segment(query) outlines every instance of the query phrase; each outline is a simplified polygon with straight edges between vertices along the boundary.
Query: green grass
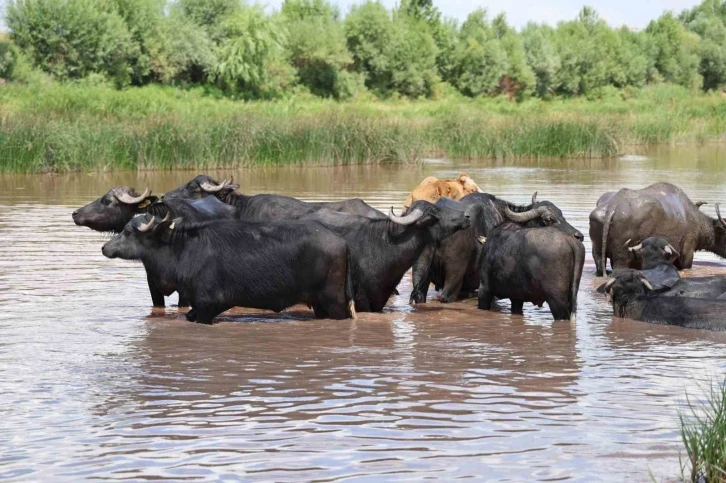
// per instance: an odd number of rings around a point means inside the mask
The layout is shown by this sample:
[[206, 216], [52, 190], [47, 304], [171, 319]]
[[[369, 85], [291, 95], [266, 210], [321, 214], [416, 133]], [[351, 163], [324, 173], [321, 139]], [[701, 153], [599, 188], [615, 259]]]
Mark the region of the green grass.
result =
[[19, 172], [208, 168], [279, 164], [342, 164], [415, 162], [423, 157], [444, 156], [455, 158], [604, 158], [616, 156], [633, 144], [723, 141], [726, 130], [726, 100], [719, 94], [692, 94], [679, 87], [663, 85], [637, 91], [622, 92], [593, 102], [583, 98], [546, 101], [533, 98], [517, 104], [502, 98], [471, 99], [455, 96], [437, 100], [401, 100], [379, 101], [369, 98], [343, 103], [309, 97], [299, 97], [281, 101], [245, 102], [207, 97], [202, 89], [186, 90], [154, 86], [119, 91], [103, 86], [41, 82], [30, 85], [8, 85], [0, 88], [0, 171]]
[[704, 391], [704, 401], [697, 403], [687, 396], [687, 408], [679, 413], [682, 439], [686, 449], [687, 461], [681, 461], [682, 469], [682, 474], [684, 481], [697, 482], [705, 481], [709, 483], [726, 483], [726, 382], [718, 386], [711, 385], [709, 390]]

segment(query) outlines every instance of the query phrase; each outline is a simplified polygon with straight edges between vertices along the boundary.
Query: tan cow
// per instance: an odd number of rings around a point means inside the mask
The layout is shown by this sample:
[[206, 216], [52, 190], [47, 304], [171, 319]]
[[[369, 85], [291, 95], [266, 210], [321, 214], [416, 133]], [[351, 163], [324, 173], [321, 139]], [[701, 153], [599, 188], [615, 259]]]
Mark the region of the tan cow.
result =
[[443, 196], [455, 200], [459, 200], [468, 194], [481, 191], [474, 181], [465, 173], [461, 173], [457, 179], [440, 180], [434, 177], [428, 177], [423, 180], [419, 186], [415, 188], [407, 198], [404, 204], [404, 211], [414, 202], [420, 200], [425, 200], [434, 203]]

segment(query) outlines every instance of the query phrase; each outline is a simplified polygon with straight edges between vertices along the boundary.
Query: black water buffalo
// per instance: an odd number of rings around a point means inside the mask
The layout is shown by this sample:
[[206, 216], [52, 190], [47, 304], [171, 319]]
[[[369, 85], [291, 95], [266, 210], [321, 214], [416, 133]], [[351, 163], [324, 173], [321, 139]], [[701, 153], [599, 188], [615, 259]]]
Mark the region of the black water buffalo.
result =
[[168, 216], [161, 221], [148, 214], [130, 221], [123, 231], [103, 246], [103, 254], [108, 257], [142, 261], [148, 273], [153, 273], [161, 280], [170, 280], [189, 297], [192, 308], [187, 315], [188, 320], [209, 324], [215, 316], [235, 306], [240, 306], [279, 311], [298, 303], [305, 303], [312, 307], [316, 316], [340, 319], [354, 316], [351, 283], [348, 273], [348, 249], [344, 240], [316, 222], [256, 223], [224, 220], [199, 223], [172, 222]]
[[176, 198], [195, 199], [214, 196], [237, 209], [242, 219], [253, 221], [288, 220], [295, 220], [321, 209], [326, 209], [360, 215], [370, 218], [387, 219], [384, 214], [366, 204], [363, 200], [355, 199], [331, 202], [305, 202], [292, 197], [275, 194], [261, 194], [249, 196], [234, 192], [239, 188], [239, 184], [234, 184], [231, 178], [218, 183], [207, 175], [199, 175], [183, 186], [164, 194], [164, 199]]
[[718, 204], [716, 206], [717, 218], [713, 219], [699, 211], [702, 201], [694, 204], [682, 190], [670, 183], [658, 183], [639, 190], [622, 189], [616, 193], [607, 193], [600, 198], [598, 207], [590, 214], [590, 232], [597, 275], [603, 275], [609, 257], [613, 268], [631, 268], [627, 250], [623, 247], [627, 239], [636, 243], [652, 236], [659, 236], [668, 240], [681, 255], [676, 262], [676, 267], [682, 269], [691, 267], [695, 250], [708, 250], [720, 256], [726, 255], [726, 224], [721, 217]]
[[[673, 264], [679, 255], [668, 241], [660, 237], [649, 237], [639, 244], [635, 246], [630, 246], [626, 243], [631, 265], [637, 266], [652, 286], [654, 292], [664, 292], [668, 290], [680, 280], [680, 275], [677, 269]], [[605, 282], [596, 289], [598, 293], [605, 293]]]
[[627, 269], [615, 269], [612, 277], [607, 283], [605, 288], [612, 298], [613, 314], [617, 317], [622, 317], [646, 322], [679, 326], [683, 327], [714, 330], [726, 330], [726, 319], [723, 314], [726, 309], [726, 300], [686, 297], [670, 297], [655, 293], [652, 286], [645, 276], [639, 270]]
[[[213, 197], [201, 200], [185, 200], [181, 199], [162, 201], [153, 196], [148, 188], [142, 195], [138, 195], [131, 189], [124, 187], [116, 187], [97, 200], [74, 212], [73, 217], [76, 224], [89, 227], [97, 231], [111, 231], [117, 233], [123, 231], [125, 225], [136, 215], [142, 213], [151, 213], [163, 217], [168, 213], [173, 217], [181, 217], [190, 222], [197, 222], [216, 219], [234, 218], [238, 216], [235, 209]], [[153, 305], [157, 307], [165, 307], [164, 296], [169, 296], [176, 290], [175, 285], [169, 280], [164, 281], [147, 272], [147, 280]], [[189, 305], [187, 300], [180, 293], [178, 307], [185, 307]]]
[[480, 284], [476, 260], [480, 245], [474, 234], [476, 225], [480, 234], [486, 234], [483, 223], [494, 227], [506, 221], [513, 221], [527, 227], [536, 227], [553, 226], [573, 236], [579, 240], [584, 239], [583, 235], [568, 223], [559, 208], [549, 201], [538, 201], [536, 191], [529, 205], [518, 205], [501, 199], [486, 193], [474, 193], [466, 196], [459, 202], [445, 198], [440, 198], [436, 205], [462, 211], [475, 204], [482, 204], [484, 209], [475, 216], [487, 218], [471, 218], [472, 227], [454, 234], [441, 242], [436, 246], [426, 250], [413, 266], [413, 287], [410, 303], [425, 303], [429, 284], [433, 282], [436, 290], [441, 290], [440, 301], [445, 303], [457, 300], [462, 292], [472, 292], [477, 290]]
[[680, 275], [674, 263], [680, 255], [672, 245], [665, 239], [661, 237], [649, 237], [636, 246], [628, 247], [628, 252], [631, 258], [631, 265], [639, 268], [649, 281], [656, 291], [664, 291], [669, 289], [680, 280]]
[[101, 197], [94, 201], [73, 212], [72, 217], [76, 225], [88, 227], [95, 231], [119, 233], [134, 216], [140, 213], [144, 213], [147, 206], [154, 202], [157, 198], [151, 195], [151, 190], [147, 189], [140, 195], [131, 188], [123, 186], [118, 186], [111, 189]]
[[[554, 226], [527, 228], [513, 221], [506, 221], [492, 227], [491, 222], [487, 223], [485, 237], [479, 237], [484, 241], [477, 261], [480, 279], [478, 298], [478, 308], [489, 311], [494, 297], [510, 299], [512, 313], [522, 313], [523, 302], [531, 302], [540, 306], [546, 301], [555, 320], [574, 320], [577, 307], [577, 298], [584, 262], [585, 250], [581, 241]], [[466, 211], [472, 220], [477, 217], [486, 218], [484, 204], [474, 204]]]
[[327, 210], [320, 210], [303, 218], [305, 220], [316, 220], [346, 240], [351, 252], [351, 269], [356, 307], [357, 311], [381, 311], [403, 276], [426, 247], [433, 245], [459, 230], [468, 228], [469, 221], [462, 212], [442, 208], [425, 201], [416, 201], [409, 209], [406, 216], [396, 216], [392, 209], [388, 219], [371, 219], [361, 216]]

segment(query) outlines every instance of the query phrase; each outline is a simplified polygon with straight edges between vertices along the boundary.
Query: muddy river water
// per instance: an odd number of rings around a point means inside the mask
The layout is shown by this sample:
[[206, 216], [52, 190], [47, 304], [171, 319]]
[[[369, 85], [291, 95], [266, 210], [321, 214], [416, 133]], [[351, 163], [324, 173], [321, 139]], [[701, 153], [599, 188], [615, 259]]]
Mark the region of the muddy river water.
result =
[[[408, 274], [383, 314], [360, 314], [356, 321], [313, 320], [310, 310], [296, 307], [280, 314], [234, 308], [211, 327], [186, 322], [175, 307], [152, 311], [142, 265], [103, 258], [100, 248], [106, 236], [72, 225], [71, 212], [119, 183], [162, 193], [192, 178], [194, 172], [0, 176], [0, 478], [21, 481], [137, 480], [274, 481], [368, 481], [472, 478], [476, 480], [541, 481], [666, 481], [679, 474], [678, 410], [703, 381], [722, 377], [726, 366], [726, 334], [660, 326], [613, 318], [608, 303], [596, 294], [590, 245], [580, 292], [577, 322], [552, 322], [549, 311], [525, 304], [524, 316], [510, 316], [506, 302], [495, 312], [477, 311], [474, 299], [446, 305], [434, 301], [414, 307], [407, 305], [411, 284]], [[433, 162], [408, 167], [276, 168], [210, 172], [220, 178], [233, 173], [246, 193], [279, 192], [310, 200], [362, 197], [377, 208], [400, 207], [407, 192], [425, 176], [452, 177], [466, 170], [485, 191], [525, 203], [534, 191], [559, 205], [572, 225], [587, 233], [587, 218], [600, 193], [623, 186], [641, 187], [659, 180], [680, 184], [694, 199], [711, 203], [702, 209], [713, 216], [713, 202], [726, 202], [726, 148], [667, 148], [611, 161], [493, 162]], [[699, 253], [693, 273], [726, 273], [716, 256]]]

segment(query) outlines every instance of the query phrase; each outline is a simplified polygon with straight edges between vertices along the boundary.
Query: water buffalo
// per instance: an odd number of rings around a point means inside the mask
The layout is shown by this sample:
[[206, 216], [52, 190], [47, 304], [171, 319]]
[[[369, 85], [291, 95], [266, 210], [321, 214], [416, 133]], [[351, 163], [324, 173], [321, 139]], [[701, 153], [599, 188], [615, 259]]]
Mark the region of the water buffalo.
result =
[[474, 234], [474, 227], [479, 226], [478, 230], [480, 234], [486, 235], [484, 224], [494, 227], [508, 220], [530, 227], [554, 226], [580, 240], [584, 239], [583, 235], [568, 223], [559, 208], [549, 201], [539, 201], [535, 191], [529, 205], [516, 205], [486, 193], [476, 193], [466, 196], [459, 202], [443, 198], [436, 203], [447, 208], [463, 211], [475, 204], [482, 204], [484, 208], [471, 218], [472, 227], [458, 232], [441, 242], [437, 246], [426, 250], [413, 266], [413, 287], [410, 303], [425, 303], [429, 284], [433, 283], [437, 290], [441, 290], [440, 301], [445, 303], [457, 300], [462, 292], [472, 292], [477, 290], [480, 284], [476, 260], [480, 246]]
[[348, 273], [348, 249], [345, 241], [316, 222], [255, 223], [224, 220], [199, 223], [179, 223], [179, 219], [172, 221], [168, 215], [163, 221], [150, 215], [133, 218], [121, 232], [103, 246], [102, 253], [108, 257], [142, 261], [148, 272], [156, 274], [160, 279], [170, 280], [188, 296], [192, 307], [187, 316], [189, 320], [207, 324], [216, 316], [234, 306], [240, 306], [279, 311], [298, 303], [305, 303], [312, 307], [316, 316], [340, 319], [354, 316], [351, 283]]
[[627, 269], [614, 269], [611, 279], [607, 282], [605, 289], [611, 297], [613, 309], [613, 314], [617, 317], [622, 317], [646, 322], [679, 326], [683, 327], [716, 330], [726, 330], [726, 320], [723, 315], [726, 310], [726, 300], [718, 300], [710, 298], [676, 297], [670, 297], [653, 293], [653, 287], [647, 279], [639, 270]]
[[[574, 320], [577, 308], [577, 296], [584, 263], [585, 249], [581, 241], [554, 226], [527, 228], [513, 221], [506, 221], [493, 227], [487, 222], [485, 237], [475, 233], [483, 242], [477, 261], [480, 279], [478, 298], [478, 308], [489, 311], [494, 297], [511, 299], [511, 313], [522, 313], [523, 302], [531, 302], [540, 306], [546, 301], [555, 320]], [[483, 204], [474, 204], [466, 210], [470, 218], [485, 217]]]
[[125, 226], [135, 215], [145, 212], [145, 208], [157, 199], [148, 188], [140, 195], [131, 188], [123, 186], [118, 186], [111, 189], [105, 194], [96, 200], [73, 212], [72, 217], [76, 225], [88, 227], [95, 231], [120, 233]]
[[708, 250], [720, 256], [726, 255], [726, 222], [721, 218], [718, 203], [716, 207], [718, 217], [714, 219], [698, 211], [703, 202], [694, 204], [682, 190], [670, 183], [658, 183], [639, 190], [622, 189], [616, 193], [607, 193], [600, 198], [598, 206], [590, 215], [590, 232], [597, 275], [603, 275], [609, 257], [613, 268], [631, 268], [627, 250], [623, 247], [627, 239], [636, 243], [652, 236], [659, 236], [668, 240], [681, 255], [676, 262], [676, 267], [682, 269], [691, 267], [695, 250]]
[[426, 247], [441, 241], [456, 231], [468, 228], [469, 221], [462, 212], [445, 209], [424, 201], [417, 201], [411, 207], [406, 216], [395, 216], [392, 208], [388, 219], [369, 219], [361, 216], [327, 210], [320, 210], [302, 219], [318, 221], [347, 241], [351, 252], [351, 269], [356, 310], [376, 312], [381, 311], [405, 273], [410, 268]]
[[428, 201], [434, 203], [443, 197], [455, 200], [459, 200], [471, 193], [482, 192], [476, 184], [466, 173], [461, 173], [457, 179], [449, 179], [443, 180], [433, 177], [427, 177], [410, 193], [404, 203], [404, 210], [407, 210], [413, 202], [420, 200]]
[[[173, 217], [183, 216], [187, 221], [202, 221], [215, 219], [234, 218], [238, 216], [236, 210], [214, 198], [193, 201], [180, 199], [161, 202], [154, 196], [150, 196], [151, 191], [147, 188], [142, 195], [138, 195], [131, 189], [124, 187], [117, 187], [112, 189], [102, 197], [78, 210], [73, 213], [73, 218], [77, 225], [87, 226], [97, 231], [111, 231], [117, 233], [123, 231], [125, 225], [136, 215], [142, 213], [152, 213], [163, 217], [168, 213]], [[165, 307], [164, 296], [169, 296], [176, 290], [175, 285], [168, 280], [164, 281], [147, 272], [147, 280], [153, 305], [157, 307]], [[188, 307], [188, 302], [180, 293], [178, 307]]]
[[275, 194], [261, 194], [249, 196], [234, 192], [239, 188], [239, 184], [234, 184], [231, 178], [218, 183], [207, 175], [199, 175], [183, 186], [164, 194], [164, 199], [180, 198], [189, 199], [197, 199], [214, 196], [237, 209], [241, 219], [252, 221], [295, 220], [320, 209], [327, 209], [355, 214], [371, 218], [387, 219], [384, 214], [366, 204], [363, 200], [355, 199], [331, 202], [305, 202], [292, 197]]

